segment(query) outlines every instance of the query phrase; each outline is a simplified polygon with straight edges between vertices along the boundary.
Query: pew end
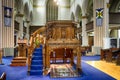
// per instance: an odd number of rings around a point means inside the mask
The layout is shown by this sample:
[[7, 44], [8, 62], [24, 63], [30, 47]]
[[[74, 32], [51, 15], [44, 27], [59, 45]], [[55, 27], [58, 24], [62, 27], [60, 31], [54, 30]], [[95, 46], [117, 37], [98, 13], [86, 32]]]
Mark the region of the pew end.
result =
[[0, 80], [6, 80], [6, 74], [7, 73], [3, 72], [0, 78]]

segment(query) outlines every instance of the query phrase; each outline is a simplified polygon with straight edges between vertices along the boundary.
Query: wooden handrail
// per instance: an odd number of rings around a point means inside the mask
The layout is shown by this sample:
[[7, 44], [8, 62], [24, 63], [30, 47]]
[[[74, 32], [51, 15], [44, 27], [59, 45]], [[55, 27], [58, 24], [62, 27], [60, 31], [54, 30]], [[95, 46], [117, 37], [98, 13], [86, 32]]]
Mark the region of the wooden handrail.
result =
[[40, 33], [45, 31], [46, 28], [44, 27], [42, 27], [37, 30], [32, 34], [31, 35], [28, 48], [28, 73], [30, 70], [31, 62], [32, 54], [34, 50], [35, 46], [34, 47], [34, 42], [37, 35], [37, 34], [41, 34]]

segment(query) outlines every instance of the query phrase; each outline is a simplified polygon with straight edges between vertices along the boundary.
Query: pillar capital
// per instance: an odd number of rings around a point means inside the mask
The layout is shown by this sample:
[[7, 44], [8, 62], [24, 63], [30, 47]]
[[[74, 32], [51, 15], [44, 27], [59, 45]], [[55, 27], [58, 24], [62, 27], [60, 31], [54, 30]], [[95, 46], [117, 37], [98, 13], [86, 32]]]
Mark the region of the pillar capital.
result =
[[24, 14], [19, 12], [15, 15], [18, 17], [24, 17]]
[[82, 19], [86, 19], [88, 17], [86, 16], [82, 16]]
[[110, 5], [112, 4], [108, 3], [107, 4], [107, 8], [110, 8]]

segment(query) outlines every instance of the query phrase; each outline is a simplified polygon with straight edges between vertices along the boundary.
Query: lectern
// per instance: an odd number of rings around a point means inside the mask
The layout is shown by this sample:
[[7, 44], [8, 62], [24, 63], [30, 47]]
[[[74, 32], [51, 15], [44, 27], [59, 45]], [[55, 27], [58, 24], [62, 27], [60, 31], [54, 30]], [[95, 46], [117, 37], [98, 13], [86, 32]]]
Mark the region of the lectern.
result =
[[27, 55], [27, 39], [19, 39], [18, 42], [18, 57], [26, 57]]
[[27, 39], [18, 39], [18, 55], [12, 60], [11, 65], [12, 66], [26, 66], [27, 56]]

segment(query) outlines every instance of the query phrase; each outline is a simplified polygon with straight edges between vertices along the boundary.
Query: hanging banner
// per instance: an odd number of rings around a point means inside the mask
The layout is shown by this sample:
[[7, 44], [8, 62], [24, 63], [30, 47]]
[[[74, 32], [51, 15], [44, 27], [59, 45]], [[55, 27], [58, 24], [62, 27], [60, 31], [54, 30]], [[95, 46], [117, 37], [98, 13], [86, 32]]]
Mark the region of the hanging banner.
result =
[[11, 19], [12, 21], [12, 8], [8, 7], [4, 7], [4, 24], [6, 27], [10, 27], [11, 25], [11, 21], [12, 23]]
[[96, 9], [96, 26], [102, 26], [103, 24], [103, 8], [98, 8], [100, 9]]

